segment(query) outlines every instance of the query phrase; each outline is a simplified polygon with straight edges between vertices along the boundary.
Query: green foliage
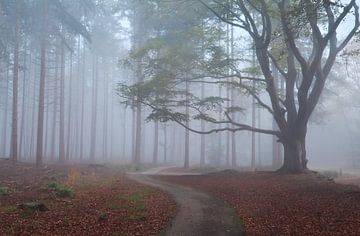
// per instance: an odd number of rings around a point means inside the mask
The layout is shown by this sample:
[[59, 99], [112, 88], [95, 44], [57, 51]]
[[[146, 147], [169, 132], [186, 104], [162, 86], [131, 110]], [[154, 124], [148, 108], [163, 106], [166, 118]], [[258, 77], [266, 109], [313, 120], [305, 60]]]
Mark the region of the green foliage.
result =
[[0, 206], [0, 213], [12, 213], [16, 211], [17, 209], [17, 207], [13, 205], [7, 205], [3, 206]]
[[144, 221], [146, 220], [146, 216], [142, 215], [131, 215], [127, 217], [126, 216], [125, 220], [134, 221]]
[[8, 195], [16, 191], [17, 190], [11, 187], [1, 186], [0, 187], [0, 196], [4, 195]]
[[36, 211], [47, 211], [48, 209], [44, 203], [38, 202], [28, 202], [20, 205], [19, 208], [23, 210], [22, 215], [25, 219], [26, 218], [30, 216]]
[[100, 221], [104, 221], [108, 219], [109, 218], [109, 214], [106, 212], [100, 212], [98, 216], [98, 218]]
[[74, 195], [74, 191], [70, 187], [56, 182], [53, 182], [47, 185], [47, 189], [52, 191], [55, 195], [61, 198], [66, 198], [75, 196]]
[[2, 186], [0, 186], [0, 197], [2, 195], [6, 195], [10, 193], [8, 192], [10, 192], [8, 187]]

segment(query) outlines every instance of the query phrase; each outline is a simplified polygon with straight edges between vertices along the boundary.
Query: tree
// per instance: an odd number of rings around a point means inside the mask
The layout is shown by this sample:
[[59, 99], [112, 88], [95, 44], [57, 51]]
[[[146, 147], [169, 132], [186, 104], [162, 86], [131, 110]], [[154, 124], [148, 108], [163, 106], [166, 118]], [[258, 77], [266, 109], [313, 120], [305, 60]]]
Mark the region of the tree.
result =
[[13, 85], [12, 118], [12, 123], [11, 144], [11, 152], [12, 164], [16, 164], [18, 157], [18, 88], [19, 66], [19, 40], [20, 36], [19, 32], [20, 4], [18, 0], [16, 0], [15, 3], [15, 31], [14, 38], [15, 42], [14, 49], [14, 55], [13, 78]]
[[[227, 55], [208, 38], [201, 37], [207, 44], [200, 49], [203, 55], [205, 49], [205, 58], [186, 56], [192, 67], [181, 71], [189, 72], [185, 79], [182, 73], [176, 73], [179, 67], [160, 71], [167, 71], [170, 79], [166, 82], [156, 84], [154, 80], [146, 84], [139, 84], [135, 90], [142, 90], [142, 96], [136, 100], [148, 106], [153, 110], [150, 116], [165, 121], [174, 121], [191, 131], [202, 134], [207, 134], [223, 131], [235, 132], [244, 130], [266, 134], [275, 136], [284, 148], [284, 163], [279, 171], [289, 173], [299, 173], [307, 170], [306, 143], [307, 124], [318, 103], [327, 79], [338, 54], [345, 47], [355, 34], [359, 26], [359, 15], [356, 1], [352, 0], [345, 6], [335, 4], [329, 1], [314, 1], [302, 0], [298, 1], [282, 0], [278, 1], [254, 0], [244, 0], [229, 2], [197, 0], [201, 5], [219, 19], [240, 31], [245, 31], [254, 44], [257, 64], [263, 74], [259, 77], [254, 77], [251, 72], [240, 70], [239, 65], [240, 57], [232, 58]], [[244, 110], [236, 106], [223, 109], [224, 113], [221, 119], [213, 118], [210, 110], [223, 106], [225, 99], [210, 96], [204, 99], [199, 99], [194, 95], [190, 103], [173, 101], [179, 91], [174, 91], [174, 84], [193, 82], [212, 84], [225, 84], [237, 89], [253, 97], [257, 104], [262, 107], [272, 115], [279, 130], [264, 129], [237, 122], [231, 117], [231, 113]], [[186, 123], [190, 117], [185, 114], [174, 109], [174, 103], [190, 108], [197, 113], [192, 118], [205, 120], [216, 125], [227, 124], [231, 126], [202, 131], [189, 127]], [[353, 21], [353, 27], [347, 31], [346, 36], [340, 43], [337, 36], [341, 23], [346, 19]], [[284, 99], [282, 98], [274, 79], [273, 65], [284, 80]], [[171, 63], [179, 65], [178, 58], [184, 52], [178, 52], [167, 59]], [[284, 50], [276, 54], [271, 50], [280, 43], [286, 46]], [[265, 102], [259, 94], [264, 88], [271, 102]], [[125, 89], [124, 93], [127, 98], [133, 97], [130, 90]], [[152, 91], [148, 90], [150, 84], [160, 86]], [[206, 114], [200, 110], [204, 107], [208, 107]], [[307, 46], [308, 50], [300, 50], [303, 45]], [[228, 75], [229, 67], [233, 73]], [[229, 82], [228, 78], [237, 78]], [[156, 92], [157, 99], [153, 99]], [[159, 96], [161, 90], [165, 91]], [[309, 49], [311, 53], [307, 54]]]
[[[267, 91], [271, 101], [271, 106], [266, 105], [259, 97], [253, 97], [272, 114], [280, 130], [276, 131], [259, 130], [238, 124], [239, 127], [253, 131], [276, 135], [284, 147], [284, 163], [280, 171], [294, 173], [303, 172], [307, 168], [306, 149], [306, 137], [308, 121], [318, 102], [332, 67], [338, 54], [347, 44], [355, 34], [359, 26], [359, 16], [358, 7], [355, 0], [350, 1], [346, 6], [338, 6], [328, 1], [308, 1], [304, 0], [299, 2], [284, 0], [279, 1], [277, 8], [280, 14], [281, 26], [277, 29], [272, 29], [272, 12], [275, 7], [273, 2], [262, 1], [236, 1], [236, 7], [237, 11], [224, 4], [217, 4], [224, 10], [231, 13], [232, 19], [227, 19], [207, 3], [201, 0], [199, 1], [223, 21], [229, 24], [244, 30], [251, 36], [256, 48], [256, 55], [264, 77]], [[277, 57], [271, 53], [272, 41], [275, 36], [275, 30], [279, 30], [286, 47], [286, 65], [282, 67]], [[342, 21], [353, 12], [354, 15], [354, 24], [343, 41], [338, 44], [337, 32]], [[271, 67], [272, 62], [285, 79], [285, 100], [281, 100], [278, 95], [279, 94], [274, 82], [274, 77]], [[309, 31], [309, 35], [312, 39], [312, 51], [310, 57], [299, 50], [299, 38], [306, 33], [305, 29]], [[254, 16], [250, 14], [252, 8], [261, 16], [261, 27], [255, 24]], [[343, 10], [336, 14], [339, 7]], [[325, 25], [326, 30], [320, 30]], [[301, 70], [296, 69], [298, 64]], [[300, 86], [296, 88], [297, 81]]]

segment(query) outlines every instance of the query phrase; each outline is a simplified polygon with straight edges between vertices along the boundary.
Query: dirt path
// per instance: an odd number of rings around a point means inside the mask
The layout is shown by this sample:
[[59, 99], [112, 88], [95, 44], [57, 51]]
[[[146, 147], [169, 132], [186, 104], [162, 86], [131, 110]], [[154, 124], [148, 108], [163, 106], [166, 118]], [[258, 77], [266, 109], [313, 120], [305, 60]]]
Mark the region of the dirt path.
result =
[[178, 213], [169, 226], [162, 235], [171, 236], [237, 236], [244, 235], [242, 225], [238, 217], [233, 209], [223, 203], [223, 202], [208, 195], [194, 190], [194, 189], [184, 187], [157, 180], [148, 175], [138, 174], [130, 174], [130, 178], [144, 184], [159, 188], [171, 194], [178, 204]]

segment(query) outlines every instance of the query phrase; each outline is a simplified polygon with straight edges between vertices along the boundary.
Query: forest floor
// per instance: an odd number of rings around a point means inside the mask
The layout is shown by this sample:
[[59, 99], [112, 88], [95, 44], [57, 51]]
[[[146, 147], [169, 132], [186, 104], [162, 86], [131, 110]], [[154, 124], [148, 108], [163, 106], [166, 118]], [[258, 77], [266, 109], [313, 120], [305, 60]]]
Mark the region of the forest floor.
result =
[[12, 167], [10, 161], [0, 160], [0, 235], [145, 235], [156, 235], [165, 229], [176, 212], [176, 204], [169, 195], [155, 188], [143, 185], [128, 178], [119, 169], [98, 165], [83, 165], [67, 166], [51, 165], [41, 169], [35, 169], [33, 165], [21, 163], [16, 167]]
[[204, 192], [221, 200], [235, 209], [245, 226], [246, 235], [257, 235], [261, 236], [272, 235], [360, 235], [360, 191], [358, 187], [338, 184], [317, 174], [283, 175], [267, 172], [249, 173], [242, 173], [231, 170], [200, 175], [160, 175], [153, 177], [158, 180]]

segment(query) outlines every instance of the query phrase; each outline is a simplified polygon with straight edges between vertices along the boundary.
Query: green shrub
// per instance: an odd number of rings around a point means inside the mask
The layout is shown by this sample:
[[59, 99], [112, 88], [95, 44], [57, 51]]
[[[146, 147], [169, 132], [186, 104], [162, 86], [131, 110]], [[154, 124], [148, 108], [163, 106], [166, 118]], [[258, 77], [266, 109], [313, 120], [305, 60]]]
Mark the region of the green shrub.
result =
[[109, 218], [109, 214], [106, 212], [100, 212], [98, 218], [100, 221], [104, 221], [108, 219]]
[[51, 190], [55, 195], [62, 198], [73, 197], [74, 193], [73, 189], [72, 189], [68, 186], [55, 182], [51, 182], [47, 187], [47, 189]]
[[1, 186], [0, 187], [0, 196], [3, 195], [7, 195], [9, 193], [9, 189], [7, 187]]

